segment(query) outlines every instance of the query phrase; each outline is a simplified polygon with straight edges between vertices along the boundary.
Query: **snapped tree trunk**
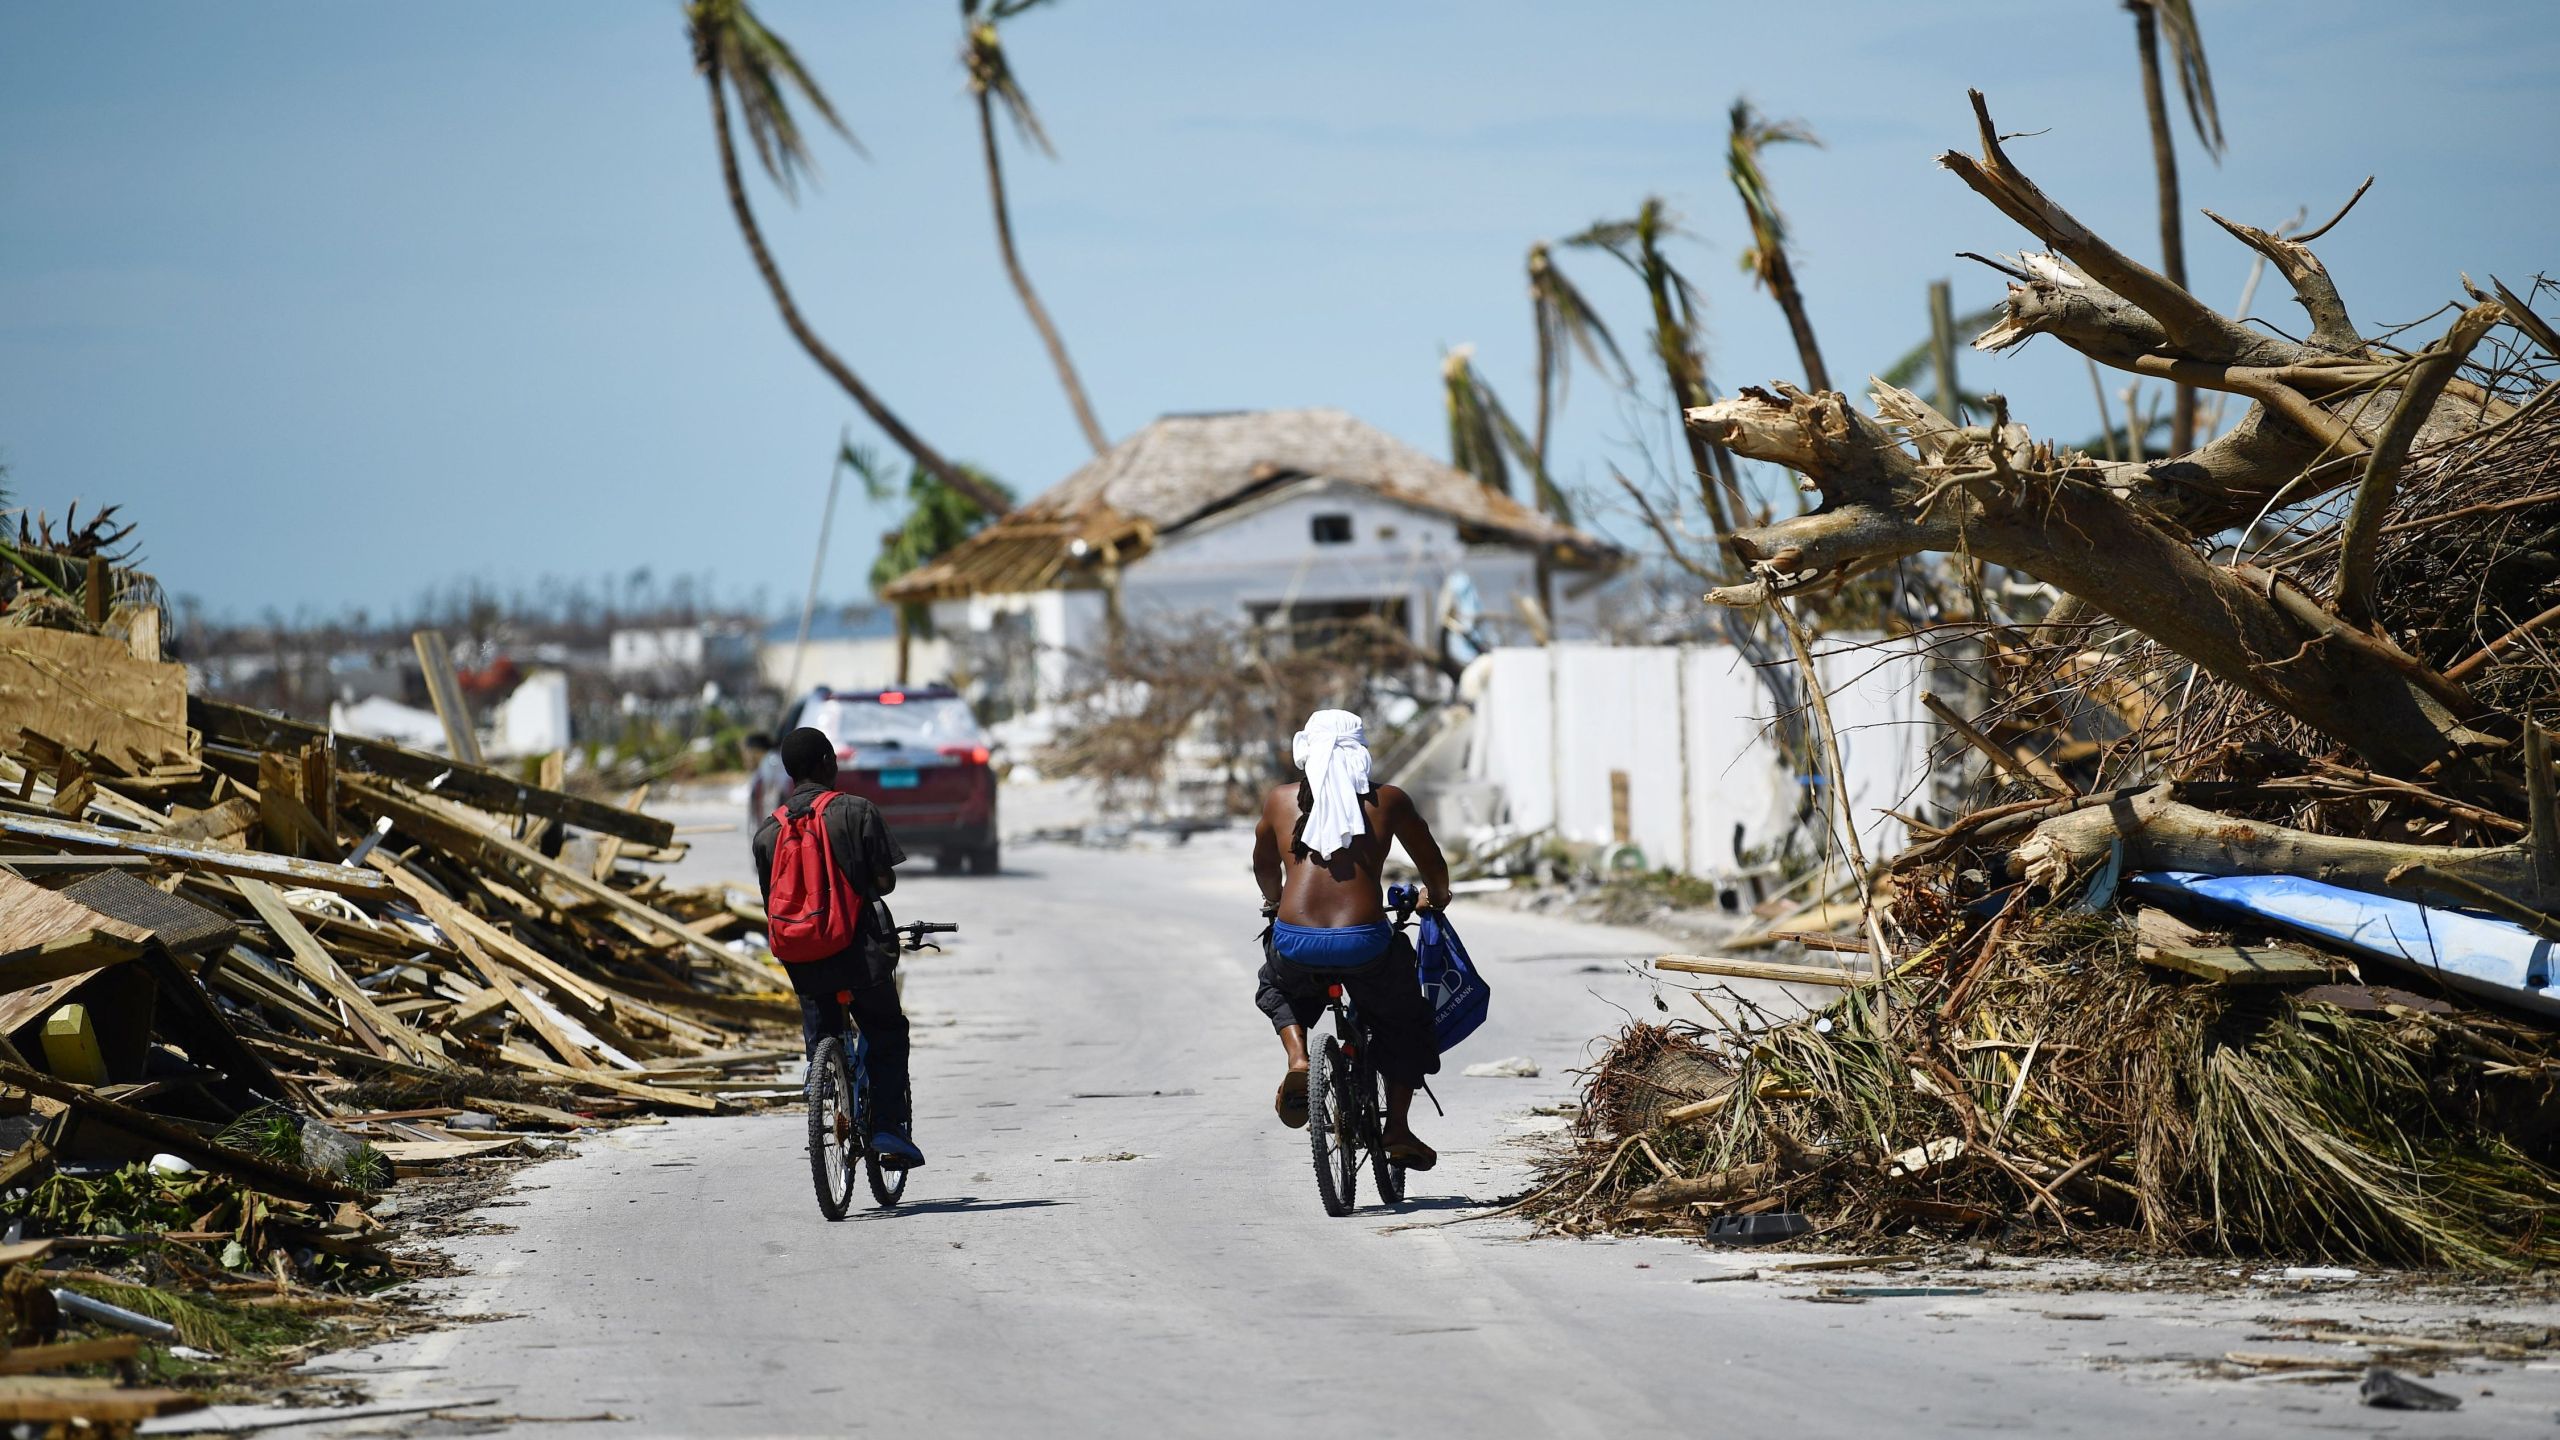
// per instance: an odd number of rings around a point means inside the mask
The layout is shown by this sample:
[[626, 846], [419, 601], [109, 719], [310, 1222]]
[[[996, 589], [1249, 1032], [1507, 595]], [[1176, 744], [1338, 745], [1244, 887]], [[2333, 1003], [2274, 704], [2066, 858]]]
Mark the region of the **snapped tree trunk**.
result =
[[747, 196], [731, 132], [727, 102], [719, 77], [706, 75], [724, 183], [733, 214], [755, 264], [790, 334], [890, 440], [951, 488], [967, 496], [991, 516], [1003, 516], [1011, 508], [1004, 495], [949, 462], [897, 417], [817, 335], [799, 310], [767, 246]]
[[1983, 156], [1943, 155], [1940, 162], [2055, 250], [2029, 257], [2000, 323], [1975, 343], [1996, 350], [2047, 333], [2105, 365], [2248, 395], [2254, 407], [2233, 432], [2200, 449], [2149, 463], [2108, 463], [2037, 441], [2012, 424], [1960, 428], [1909, 392], [1879, 385], [1874, 401], [1893, 432], [1851, 409], [1842, 397], [1781, 387], [1690, 410], [1688, 423], [1743, 456], [1782, 462], [1816, 482], [1823, 501], [1811, 514], [1737, 533], [1732, 546], [1757, 577], [1709, 598], [1742, 605], [1802, 591], [1923, 551], [1960, 552], [2038, 577], [2397, 774], [2412, 775], [2504, 742], [2470, 728], [2482, 718], [2468, 693], [2379, 636], [2345, 621], [2288, 578], [2205, 559], [2199, 539], [2251, 519], [2280, 496], [2297, 504], [2356, 479], [2386, 428], [2442, 440], [2502, 417], [2508, 408], [2461, 381], [2434, 397], [2410, 382], [2408, 365], [2365, 348], [2325, 272], [2302, 246], [2224, 220], [2226, 230], [2270, 256], [2316, 319], [2312, 340], [2301, 345], [2244, 328], [2089, 232], [2008, 161], [1980, 94], [1974, 96]]
[[1058, 330], [1037, 295], [1019, 259], [1012, 230], [992, 112], [992, 96], [980, 86], [976, 100], [994, 221], [1002, 262], [1024, 308], [1040, 336], [1078, 422], [1095, 455], [1107, 451], [1110, 443], [1096, 416]]

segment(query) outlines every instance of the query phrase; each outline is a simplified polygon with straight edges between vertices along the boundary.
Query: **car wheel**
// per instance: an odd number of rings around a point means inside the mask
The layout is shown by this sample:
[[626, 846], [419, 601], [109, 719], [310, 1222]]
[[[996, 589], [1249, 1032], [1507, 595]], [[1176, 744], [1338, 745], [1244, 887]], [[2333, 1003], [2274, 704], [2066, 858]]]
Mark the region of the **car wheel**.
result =
[[959, 852], [944, 851], [937, 854], [935, 858], [935, 869], [937, 873], [950, 874], [959, 872], [962, 867], [963, 857]]
[[969, 872], [979, 875], [993, 875], [1000, 872], [1000, 844], [991, 842], [987, 845], [968, 854]]

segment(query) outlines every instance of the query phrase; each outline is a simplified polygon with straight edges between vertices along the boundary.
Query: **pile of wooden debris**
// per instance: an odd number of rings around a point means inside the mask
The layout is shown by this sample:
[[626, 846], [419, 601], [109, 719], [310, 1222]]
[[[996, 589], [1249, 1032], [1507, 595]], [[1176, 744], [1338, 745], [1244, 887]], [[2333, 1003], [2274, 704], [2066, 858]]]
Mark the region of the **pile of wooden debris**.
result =
[[[1864, 574], [1928, 551], [1954, 554], [1944, 611], [1986, 659], [1979, 713], [1939, 715], [1992, 768], [1966, 814], [1913, 817], [1918, 846], [1856, 874], [1853, 902], [1772, 926], [1866, 960], [1852, 971], [1711, 957], [1665, 957], [1664, 972], [1823, 983], [1838, 1000], [1798, 1015], [1700, 989], [1698, 1021], [1632, 1029], [1595, 1072], [1578, 1142], [1531, 1206], [1562, 1228], [1626, 1225], [1703, 1232], [1733, 1213], [1797, 1211], [1840, 1244], [1945, 1234], [2501, 1270], [2560, 1262], [2560, 1036], [2550, 945], [2560, 939], [2560, 805], [2547, 730], [2560, 704], [2560, 335], [2533, 308], [2548, 286], [2475, 288], [2440, 338], [2413, 351], [2359, 331], [2307, 240], [2222, 222], [2291, 284], [2313, 327], [2299, 342], [2223, 316], [2090, 232], [2016, 168], [1978, 95], [1982, 153], [1941, 162], [2051, 249], [2015, 259], [2005, 314], [1977, 345], [2002, 350], [2047, 335], [2102, 365], [2241, 395], [2252, 407], [2235, 429], [2188, 455], [2124, 464], [2031, 438], [1992, 396], [1988, 424], [1959, 424], [1906, 391], [1879, 385], [1871, 419], [1835, 393], [1757, 392], [1690, 411], [1690, 424], [1744, 456], [1787, 465], [1822, 495], [1817, 509], [1729, 537], [1746, 578], [1709, 598], [1778, 608], [1779, 619]], [[2065, 597], [2044, 616], [2002, 614], [1983, 578], [1998, 572]]]
[[308, 1348], [329, 1325], [376, 1314], [356, 1296], [417, 1268], [367, 1208], [396, 1181], [556, 1147], [554, 1136], [639, 1116], [713, 1112], [776, 1083], [777, 1063], [797, 1059], [796, 1009], [757, 943], [761, 911], [719, 889], [674, 890], [639, 868], [684, 852], [666, 820], [561, 789], [557, 755], [520, 777], [189, 695], [183, 667], [161, 660], [156, 588], [72, 543], [10, 546], [0, 592], [0, 1154], [0, 1291], [16, 1317], [0, 1340], [0, 1377], [112, 1364], [177, 1387], [107, 1398], [87, 1380], [0, 1378], [0, 1419], [126, 1421]]

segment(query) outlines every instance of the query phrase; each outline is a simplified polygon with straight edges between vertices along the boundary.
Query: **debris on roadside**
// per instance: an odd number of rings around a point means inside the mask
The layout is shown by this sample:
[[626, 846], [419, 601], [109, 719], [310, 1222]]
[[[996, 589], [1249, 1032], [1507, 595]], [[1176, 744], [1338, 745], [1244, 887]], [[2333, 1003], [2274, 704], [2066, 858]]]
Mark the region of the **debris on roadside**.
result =
[[[161, 658], [159, 588], [82, 534], [49, 547], [12, 545], [0, 584], [0, 1220], [0, 1296], [15, 1319], [0, 1374], [78, 1377], [0, 1383], [0, 1420], [118, 1426], [251, 1382], [311, 1353], [400, 1322], [368, 1294], [431, 1267], [401, 1253], [400, 1182], [552, 1151], [561, 1136], [643, 1116], [721, 1113], [797, 1057], [796, 1008], [760, 948], [761, 911], [719, 889], [675, 890], [639, 868], [684, 854], [670, 824], [623, 803], [568, 792], [557, 754], [517, 775], [190, 694], [184, 668]], [[168, 1389], [102, 1386], [106, 1373]]]

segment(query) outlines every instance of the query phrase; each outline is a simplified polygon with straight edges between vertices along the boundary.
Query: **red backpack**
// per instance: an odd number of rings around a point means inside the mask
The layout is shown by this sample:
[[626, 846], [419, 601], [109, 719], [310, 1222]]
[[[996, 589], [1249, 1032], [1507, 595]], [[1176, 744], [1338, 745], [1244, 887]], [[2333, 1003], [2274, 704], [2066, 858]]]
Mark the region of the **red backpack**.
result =
[[835, 861], [823, 814], [840, 791], [821, 794], [807, 812], [793, 816], [786, 804], [773, 812], [779, 828], [772, 858], [768, 896], [768, 943], [774, 958], [786, 962], [808, 962], [829, 959], [852, 946], [863, 901]]

